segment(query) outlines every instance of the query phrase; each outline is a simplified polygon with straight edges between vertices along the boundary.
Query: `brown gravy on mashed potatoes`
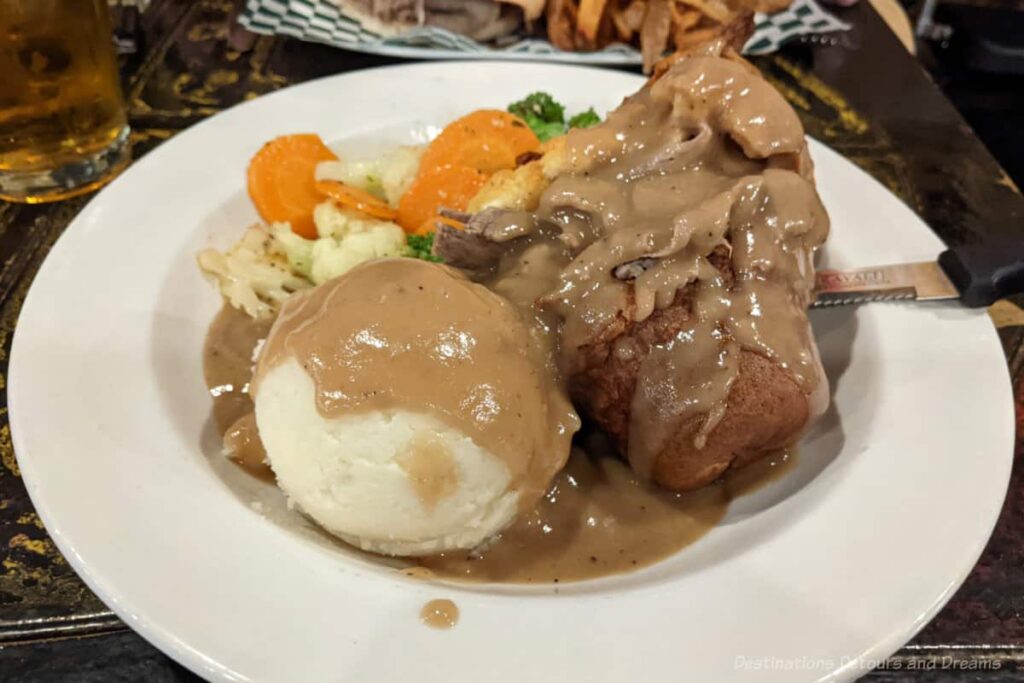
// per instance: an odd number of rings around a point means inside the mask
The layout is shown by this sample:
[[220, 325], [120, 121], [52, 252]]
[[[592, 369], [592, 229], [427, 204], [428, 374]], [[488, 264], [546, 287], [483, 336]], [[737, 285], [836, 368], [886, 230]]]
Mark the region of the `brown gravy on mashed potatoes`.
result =
[[[735, 472], [719, 483], [693, 493], [675, 494], [639, 481], [627, 465], [615, 456], [603, 438], [592, 433], [579, 439], [565, 468], [557, 475], [548, 491], [532, 510], [523, 512], [502, 535], [483, 550], [454, 552], [412, 560], [438, 577], [483, 582], [533, 583], [567, 582], [621, 573], [657, 562], [698, 539], [719, 521], [731, 500], [779, 476], [789, 468], [794, 459], [781, 454]], [[252, 417], [253, 404], [246, 390], [252, 377], [253, 351], [266, 336], [271, 323], [254, 319], [226, 304], [210, 326], [204, 352], [204, 372], [213, 400], [213, 415], [220, 433], [229, 436], [241, 432], [255, 448], [241, 451], [245, 469], [272, 480], [273, 476], [264, 461]]]
[[[564, 389], [557, 381], [546, 338], [533, 332], [512, 304], [449, 267], [418, 260], [396, 258], [377, 261], [370, 267], [358, 266], [343, 277], [294, 295], [276, 319], [273, 332], [263, 349], [254, 383], [258, 388], [264, 375], [285, 359], [294, 357], [313, 380], [318, 412], [327, 419], [347, 414], [408, 410], [428, 414], [458, 430], [503, 461], [523, 505], [530, 508], [564, 464], [572, 434], [578, 430], [579, 420]], [[454, 465], [443, 442], [429, 443], [417, 437], [401, 465], [423, 484], [415, 486], [425, 507], [433, 506]]]

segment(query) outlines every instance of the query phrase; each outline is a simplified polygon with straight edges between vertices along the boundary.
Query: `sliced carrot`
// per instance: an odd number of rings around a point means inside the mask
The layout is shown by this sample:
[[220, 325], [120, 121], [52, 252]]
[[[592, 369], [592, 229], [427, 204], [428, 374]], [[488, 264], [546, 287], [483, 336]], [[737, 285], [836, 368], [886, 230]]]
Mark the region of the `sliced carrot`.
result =
[[431, 231], [427, 226], [433, 226], [440, 206], [462, 211], [491, 175], [498, 170], [515, 168], [517, 158], [524, 153], [536, 150], [540, 144], [535, 134], [521, 119], [504, 111], [494, 110], [477, 110], [451, 123], [431, 142], [421, 159], [418, 175], [400, 200], [398, 214], [398, 223], [408, 232], [419, 234]]
[[307, 238], [315, 238], [317, 234], [313, 218], [313, 208], [324, 199], [316, 189], [315, 169], [318, 162], [337, 159], [336, 155], [325, 145], [317, 134], [296, 134], [279, 137], [265, 144], [252, 158], [248, 168], [247, 177], [249, 194], [259, 214], [268, 222], [287, 221], [295, 233]]
[[450, 218], [438, 215], [435, 215], [422, 223], [413, 233], [417, 235], [425, 235], [437, 231], [437, 224], [440, 223], [461, 230], [465, 229], [465, 224]]
[[363, 190], [338, 181], [320, 181], [316, 183], [316, 190], [345, 207], [350, 208], [376, 218], [391, 221], [397, 217], [398, 213], [385, 202]]
[[536, 150], [541, 145], [533, 131], [518, 117], [500, 110], [478, 110], [452, 122], [430, 143], [421, 160], [421, 169], [426, 170], [447, 165], [468, 167], [487, 174], [503, 169], [516, 167], [516, 159], [525, 152]]
[[414, 232], [430, 219], [439, 213], [439, 207], [445, 207], [460, 211], [465, 210], [470, 199], [477, 193], [487, 180], [487, 175], [469, 167], [448, 165], [429, 169], [423, 169], [400, 200], [398, 212], [398, 223], [408, 232]]

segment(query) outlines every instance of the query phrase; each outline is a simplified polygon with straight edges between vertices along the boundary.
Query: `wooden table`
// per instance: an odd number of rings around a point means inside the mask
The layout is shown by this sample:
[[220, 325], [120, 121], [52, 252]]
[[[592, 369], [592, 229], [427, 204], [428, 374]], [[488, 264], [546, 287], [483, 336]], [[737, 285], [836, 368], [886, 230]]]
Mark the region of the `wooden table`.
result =
[[[885, 184], [915, 210], [949, 243], [971, 242], [1024, 226], [1024, 199], [914, 59], [910, 57], [865, 1], [841, 14], [855, 29], [837, 38], [787, 46], [781, 53], [756, 60], [758, 65], [795, 107], [809, 132], [842, 153]], [[4, 390], [11, 336], [27, 287], [52, 244], [89, 197], [43, 206], [0, 205], [0, 547], [0, 679], [21, 681], [194, 680], [193, 676], [137, 637], [86, 589], [55, 548], [27, 498], [11, 445]], [[306, 79], [399, 61], [283, 39], [252, 36], [231, 21], [235, 0], [155, 0], [145, 17], [140, 51], [123, 64], [136, 159], [186, 127], [231, 105]], [[1024, 468], [1018, 455], [1008, 498], [994, 536], [970, 577], [941, 613], [873, 679], [946, 681], [1017, 680], [1024, 675]], [[1013, 302], [1000, 302], [993, 309], [1017, 392], [1018, 415], [1022, 416], [1020, 382], [1024, 357], [1024, 312]]]

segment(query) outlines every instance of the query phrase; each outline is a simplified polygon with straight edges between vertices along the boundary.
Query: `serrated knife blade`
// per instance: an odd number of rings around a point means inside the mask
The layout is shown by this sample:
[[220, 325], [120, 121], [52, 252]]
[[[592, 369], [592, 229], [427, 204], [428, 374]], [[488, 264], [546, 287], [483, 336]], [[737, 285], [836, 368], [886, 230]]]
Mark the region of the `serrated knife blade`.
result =
[[816, 300], [811, 307], [821, 307], [882, 301], [908, 300], [927, 301], [954, 299], [969, 307], [985, 307], [1001, 298], [1024, 292], [1024, 238], [1011, 233], [1012, 236], [978, 244], [955, 246], [941, 253], [936, 261], [877, 266], [850, 270], [821, 270], [816, 275]]
[[886, 301], [908, 300], [929, 301], [960, 298], [960, 293], [937, 262], [920, 262], [847, 270], [821, 270], [816, 273], [816, 299], [812, 304], [812, 308]]

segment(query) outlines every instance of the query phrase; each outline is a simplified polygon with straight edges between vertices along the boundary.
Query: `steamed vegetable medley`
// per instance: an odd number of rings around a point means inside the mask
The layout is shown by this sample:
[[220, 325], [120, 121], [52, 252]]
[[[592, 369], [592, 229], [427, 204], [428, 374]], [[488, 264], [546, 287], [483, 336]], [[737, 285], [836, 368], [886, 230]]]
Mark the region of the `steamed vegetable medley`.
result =
[[265, 144], [251, 159], [246, 176], [249, 196], [265, 223], [255, 225], [225, 254], [209, 248], [198, 256], [201, 269], [216, 280], [227, 301], [255, 318], [270, 315], [290, 293], [336, 278], [361, 262], [387, 256], [404, 256], [432, 260], [433, 234], [439, 222], [462, 227], [438, 214], [442, 207], [461, 212], [494, 173], [515, 168], [524, 155], [541, 152], [546, 142], [564, 134], [569, 128], [593, 125], [600, 120], [592, 109], [565, 120], [565, 109], [547, 93], [535, 93], [503, 110], [477, 110], [451, 123], [427, 146], [401, 147], [374, 159], [341, 159], [315, 134], [284, 135]]

